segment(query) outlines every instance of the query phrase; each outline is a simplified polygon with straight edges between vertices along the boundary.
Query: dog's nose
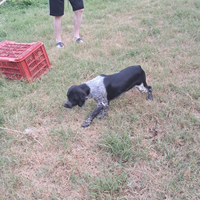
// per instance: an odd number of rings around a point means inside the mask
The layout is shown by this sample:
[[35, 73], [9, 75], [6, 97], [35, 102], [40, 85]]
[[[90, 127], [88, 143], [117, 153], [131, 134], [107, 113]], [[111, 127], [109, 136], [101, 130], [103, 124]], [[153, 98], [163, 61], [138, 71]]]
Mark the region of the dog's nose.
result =
[[65, 103], [63, 106], [66, 108], [72, 108], [67, 104]]
[[63, 106], [67, 108], [67, 104], [65, 103]]

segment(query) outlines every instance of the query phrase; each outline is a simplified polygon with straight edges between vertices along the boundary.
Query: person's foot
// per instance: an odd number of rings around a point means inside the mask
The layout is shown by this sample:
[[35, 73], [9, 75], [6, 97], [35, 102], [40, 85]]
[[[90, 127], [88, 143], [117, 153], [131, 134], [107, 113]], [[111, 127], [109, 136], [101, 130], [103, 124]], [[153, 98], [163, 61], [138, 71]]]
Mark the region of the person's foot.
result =
[[57, 48], [64, 48], [64, 44], [62, 42], [58, 42], [56, 45]]
[[80, 37], [78, 38], [74, 38], [72, 39], [78, 43], [84, 43], [84, 40]]

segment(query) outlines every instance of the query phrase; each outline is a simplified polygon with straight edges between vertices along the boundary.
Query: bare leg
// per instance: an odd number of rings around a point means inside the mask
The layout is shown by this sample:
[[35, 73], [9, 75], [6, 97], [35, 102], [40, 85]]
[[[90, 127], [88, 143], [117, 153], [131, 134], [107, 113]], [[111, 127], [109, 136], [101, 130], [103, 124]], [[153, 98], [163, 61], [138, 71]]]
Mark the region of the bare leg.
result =
[[[82, 20], [82, 14], [84, 9], [79, 9], [81, 10], [74, 11], [73, 21], [74, 27], [74, 33], [73, 40], [77, 40], [79, 37], [80, 39], [80, 37], [79, 33]], [[84, 41], [79, 41], [82, 42]]]
[[62, 16], [55, 16], [53, 25], [54, 27], [54, 31], [56, 39], [56, 43], [61, 42], [61, 20]]

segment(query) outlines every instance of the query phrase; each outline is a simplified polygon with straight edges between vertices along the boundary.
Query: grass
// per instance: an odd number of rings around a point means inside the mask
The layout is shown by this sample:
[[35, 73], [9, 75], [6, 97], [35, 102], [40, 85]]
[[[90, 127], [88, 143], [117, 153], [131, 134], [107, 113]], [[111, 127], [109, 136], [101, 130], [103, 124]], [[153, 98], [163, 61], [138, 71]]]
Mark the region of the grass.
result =
[[[62, 36], [65, 49], [61, 50], [56, 49], [52, 23], [54, 19], [48, 15], [48, 1], [32, 1], [31, 5], [23, 4], [23, 1], [13, 3], [9, 1], [0, 6], [0, 41], [7, 40], [25, 43], [40, 41], [44, 44], [51, 63], [51, 70], [35, 83], [27, 83], [19, 81], [11, 81], [1, 77], [0, 84], [0, 199], [114, 199], [118, 200], [133, 199], [200, 199], [200, 92], [199, 53], [200, 49], [199, 16], [200, 4], [198, 0], [151, 1], [119, 0], [115, 1], [85, 0], [85, 8], [81, 30], [81, 36], [87, 42], [82, 46], [71, 41], [73, 32], [71, 7], [66, 4], [62, 25], [63, 29]], [[146, 96], [133, 89], [111, 103], [108, 116], [101, 120], [95, 119], [88, 128], [84, 129], [80, 126], [91, 111], [97, 106], [93, 100], [88, 100], [84, 107], [67, 110], [62, 106], [66, 99], [66, 93], [69, 86], [87, 81], [102, 73], [109, 74], [114, 73], [128, 66], [141, 64], [147, 75], [147, 83], [153, 87], [154, 102], [150, 103], [146, 102]], [[28, 134], [24, 134], [24, 130], [35, 130]]]
[[129, 135], [125, 133], [117, 133], [113, 131], [105, 132], [106, 133], [101, 136], [101, 140], [99, 145], [107, 152], [110, 152], [112, 156], [113, 157], [119, 161], [117, 162], [123, 163], [121, 162], [126, 162], [133, 159], [134, 156], [133, 145], [131, 141], [131, 139]]
[[88, 187], [90, 192], [89, 194], [89, 198], [106, 199], [117, 199], [117, 197], [120, 192], [121, 189], [122, 191], [123, 186], [126, 181], [126, 174], [122, 173], [118, 175], [118, 174], [113, 173], [110, 175], [105, 173], [103, 177], [94, 177], [92, 180], [92, 182], [89, 182]]

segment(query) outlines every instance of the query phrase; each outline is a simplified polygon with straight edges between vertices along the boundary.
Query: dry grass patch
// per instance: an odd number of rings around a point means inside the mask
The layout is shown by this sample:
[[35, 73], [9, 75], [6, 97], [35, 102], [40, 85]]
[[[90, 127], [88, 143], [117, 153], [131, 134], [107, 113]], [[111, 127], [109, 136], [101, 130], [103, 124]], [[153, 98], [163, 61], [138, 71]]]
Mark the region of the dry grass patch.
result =
[[[100, 172], [99, 166], [101, 162], [101, 158], [99, 158], [98, 154], [95, 150], [95, 142], [97, 139], [98, 135], [96, 131], [92, 130], [85, 133], [81, 131], [75, 132], [76, 135], [66, 136], [71, 130], [68, 129], [68, 132], [64, 130], [55, 130], [51, 133], [48, 129], [45, 130], [41, 128], [30, 128], [25, 130], [25, 137], [23, 134], [19, 135], [14, 134], [15, 144], [10, 149], [9, 155], [18, 158], [19, 162], [17, 166], [10, 166], [16, 179], [16, 185], [13, 189], [18, 193], [20, 198], [33, 199], [31, 198], [47, 199], [55, 197], [56, 198], [63, 198], [73, 196], [73, 197], [82, 199], [87, 193], [87, 189], [84, 182], [84, 175], [89, 174], [96, 177]], [[65, 142], [65, 137], [68, 137]], [[9, 194], [8, 198], [12, 197]]]

